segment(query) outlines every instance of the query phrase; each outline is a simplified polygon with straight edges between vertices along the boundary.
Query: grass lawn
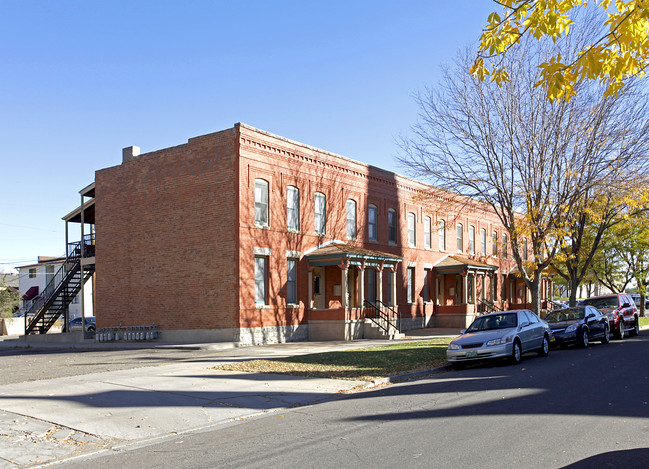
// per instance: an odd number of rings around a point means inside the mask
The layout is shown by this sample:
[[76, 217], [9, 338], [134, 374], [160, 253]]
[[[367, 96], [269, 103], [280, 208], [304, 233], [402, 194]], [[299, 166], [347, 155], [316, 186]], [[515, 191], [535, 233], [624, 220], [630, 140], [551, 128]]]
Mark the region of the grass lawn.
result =
[[648, 325], [649, 325], [649, 317], [639, 317], [639, 323], [640, 327], [642, 327]]
[[446, 364], [446, 350], [452, 338], [442, 338], [423, 341], [405, 342], [382, 346], [342, 351], [313, 354], [270, 360], [257, 360], [221, 365], [213, 368], [223, 370], [262, 373], [274, 373], [334, 379], [361, 380], [370, 381], [374, 379], [433, 368]]

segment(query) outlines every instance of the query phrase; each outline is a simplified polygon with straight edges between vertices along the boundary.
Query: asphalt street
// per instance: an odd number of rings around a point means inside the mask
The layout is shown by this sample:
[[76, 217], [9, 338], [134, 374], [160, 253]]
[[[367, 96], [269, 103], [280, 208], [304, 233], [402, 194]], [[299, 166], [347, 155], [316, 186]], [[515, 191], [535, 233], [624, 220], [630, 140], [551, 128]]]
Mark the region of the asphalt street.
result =
[[601, 467], [646, 468], [649, 464], [649, 371], [645, 364], [649, 351], [649, 333], [643, 332], [640, 337], [593, 345], [588, 349], [553, 349], [547, 359], [528, 354], [520, 365], [481, 365], [424, 379], [344, 396], [337, 399], [226, 425], [219, 428], [168, 438], [156, 444], [120, 448], [107, 455], [67, 463], [65, 467], [78, 468], [99, 465], [104, 468], [143, 467], [156, 468], [257, 467], [387, 467], [572, 468]]

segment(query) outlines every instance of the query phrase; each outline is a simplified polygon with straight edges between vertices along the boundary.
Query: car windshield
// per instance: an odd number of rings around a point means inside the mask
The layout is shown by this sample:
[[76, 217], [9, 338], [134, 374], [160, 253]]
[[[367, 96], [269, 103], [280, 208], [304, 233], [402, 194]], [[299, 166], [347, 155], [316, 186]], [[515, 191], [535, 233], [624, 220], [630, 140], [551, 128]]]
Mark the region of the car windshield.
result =
[[580, 320], [584, 318], [584, 309], [565, 309], [551, 313], [545, 318], [546, 322], [551, 323], [556, 323], [566, 321], [576, 320]]
[[619, 305], [618, 296], [613, 296], [611, 297], [597, 298], [593, 298], [587, 299], [582, 301], [582, 304], [592, 306], [599, 309], [604, 308], [617, 308]]
[[517, 313], [503, 313], [501, 314], [493, 314], [486, 316], [478, 317], [469, 327], [466, 332], [474, 332], [499, 329], [512, 328], [517, 326]]

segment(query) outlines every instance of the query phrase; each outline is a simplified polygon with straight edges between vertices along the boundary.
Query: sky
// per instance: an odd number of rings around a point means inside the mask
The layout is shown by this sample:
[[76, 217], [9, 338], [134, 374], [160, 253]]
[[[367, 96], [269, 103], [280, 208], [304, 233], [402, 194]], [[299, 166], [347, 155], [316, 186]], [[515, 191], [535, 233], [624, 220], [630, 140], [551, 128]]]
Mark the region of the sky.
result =
[[[143, 153], [185, 143], [189, 138], [225, 129], [242, 122], [275, 134], [405, 175], [395, 162], [398, 136], [407, 134], [418, 117], [414, 94], [438, 83], [441, 65], [452, 62], [460, 48], [475, 46], [489, 13], [497, 8], [490, 0], [311, 1], [139, 0], [54, 1], [0, 0], [0, 188], [0, 272], [35, 262], [38, 256], [59, 256], [65, 253], [65, 223], [60, 219], [80, 205], [80, 190], [94, 181], [94, 171], [121, 163], [121, 148], [138, 145]], [[77, 224], [70, 231], [78, 234]]]

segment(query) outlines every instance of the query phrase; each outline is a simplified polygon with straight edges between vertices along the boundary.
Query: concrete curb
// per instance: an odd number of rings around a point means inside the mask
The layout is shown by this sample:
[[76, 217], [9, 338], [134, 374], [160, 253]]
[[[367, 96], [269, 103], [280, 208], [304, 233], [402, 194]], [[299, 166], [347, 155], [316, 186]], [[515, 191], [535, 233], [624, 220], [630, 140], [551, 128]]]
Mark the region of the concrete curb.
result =
[[384, 384], [390, 384], [423, 378], [432, 375], [448, 371], [452, 369], [452, 365], [448, 364], [439, 367], [408, 373], [377, 379], [370, 381], [366, 387], [373, 387]]

